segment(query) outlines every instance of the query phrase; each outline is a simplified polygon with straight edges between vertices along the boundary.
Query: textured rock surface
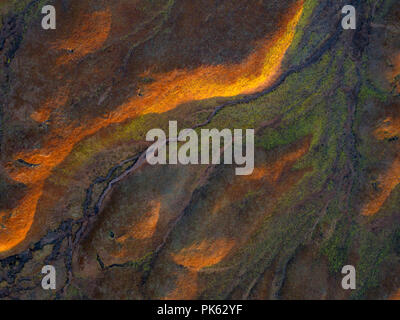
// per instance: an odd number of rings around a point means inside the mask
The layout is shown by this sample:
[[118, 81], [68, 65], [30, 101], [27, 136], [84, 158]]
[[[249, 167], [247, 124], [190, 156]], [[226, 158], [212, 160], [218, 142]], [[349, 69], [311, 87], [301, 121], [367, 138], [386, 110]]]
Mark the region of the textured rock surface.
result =
[[[399, 141], [400, 77], [400, 10], [396, 1], [302, 1], [180, 0], [50, 1], [57, 9], [57, 30], [43, 30], [40, 23], [43, 0], [0, 1], [2, 20], [0, 38], [1, 71], [0, 122], [0, 297], [4, 299], [217, 299], [304, 299], [397, 298], [400, 285], [400, 215], [399, 210], [400, 154]], [[255, 170], [251, 176], [236, 176], [232, 165], [150, 166], [141, 162], [141, 156], [149, 145], [144, 136], [152, 128], [168, 128], [168, 120], [177, 120], [180, 128], [256, 128]], [[57, 268], [57, 291], [44, 291], [41, 287], [41, 268], [48, 263]], [[341, 287], [341, 268], [349, 263], [357, 269], [357, 291], [344, 291]], [[341, 29], [341, 8], [350, 2], [357, 8], [357, 30]]]

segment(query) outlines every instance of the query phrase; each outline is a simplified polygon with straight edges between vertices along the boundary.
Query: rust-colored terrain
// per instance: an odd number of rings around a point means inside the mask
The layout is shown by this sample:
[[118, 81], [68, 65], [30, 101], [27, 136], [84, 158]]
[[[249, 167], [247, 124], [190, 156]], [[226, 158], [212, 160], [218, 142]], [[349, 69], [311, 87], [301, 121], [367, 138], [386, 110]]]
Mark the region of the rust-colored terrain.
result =
[[[9, 299], [383, 299], [399, 297], [400, 283], [400, 139], [400, 10], [396, 1], [240, 0], [82, 0], [24, 1], [0, 0], [0, 298]], [[237, 176], [233, 165], [148, 165], [144, 159], [147, 132], [155, 127], [167, 130], [169, 120], [177, 121], [180, 128], [255, 128], [255, 169], [250, 176]], [[357, 8], [357, 30], [341, 29], [341, 8], [349, 2]], [[57, 291], [41, 289], [41, 267], [50, 264], [57, 269]], [[357, 268], [357, 290], [348, 291], [341, 289], [342, 267], [349, 264]], [[54, 4], [57, 14], [57, 30], [43, 30], [41, 8], [46, 4]]]

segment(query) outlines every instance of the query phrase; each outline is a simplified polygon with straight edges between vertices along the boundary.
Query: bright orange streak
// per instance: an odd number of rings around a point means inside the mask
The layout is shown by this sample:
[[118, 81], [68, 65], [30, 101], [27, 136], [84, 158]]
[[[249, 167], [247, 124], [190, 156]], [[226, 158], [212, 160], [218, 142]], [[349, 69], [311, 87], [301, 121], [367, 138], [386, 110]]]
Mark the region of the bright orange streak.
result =
[[[156, 81], [145, 88], [146, 95], [142, 98], [133, 98], [128, 102], [120, 106], [106, 118], [100, 118], [89, 121], [82, 126], [71, 125], [67, 127], [53, 129], [40, 150], [34, 150], [16, 155], [15, 159], [21, 158], [28, 162], [41, 165], [34, 168], [9, 168], [9, 174], [12, 179], [30, 186], [30, 194], [23, 198], [19, 206], [10, 212], [5, 212], [4, 216], [11, 215], [15, 218], [3, 221], [4, 228], [0, 230], [0, 252], [8, 251], [23, 241], [32, 225], [38, 201], [42, 193], [44, 183], [51, 173], [70, 153], [78, 142], [113, 123], [120, 123], [130, 118], [149, 113], [162, 113], [172, 109], [185, 102], [205, 99], [218, 96], [224, 97], [233, 96], [258, 90], [268, 85], [278, 76], [283, 58], [293, 39], [295, 32], [295, 28], [301, 16], [303, 8], [302, 2], [293, 17], [289, 17], [288, 23], [274, 39], [262, 43], [256, 51], [241, 63], [222, 66], [204, 66], [192, 71], [180, 70], [154, 76]], [[99, 49], [107, 37], [103, 35], [110, 33], [109, 27], [110, 16], [106, 13], [98, 14], [92, 19], [88, 19], [88, 23], [92, 24], [100, 19], [102, 27], [100, 42], [91, 43], [88, 39], [93, 35], [86, 27], [86, 33], [80, 32], [80, 37], [74, 34], [69, 41], [65, 40], [61, 46], [66, 48], [71, 45], [79, 47], [72, 55], [74, 59]], [[84, 45], [88, 40], [90, 44]], [[15, 221], [20, 221], [15, 226]]]
[[[182, 70], [177, 70], [164, 74], [152, 76], [157, 80], [145, 89], [150, 93], [140, 102], [134, 99], [121, 108], [127, 110], [133, 109], [137, 110], [139, 104], [143, 108], [141, 113], [160, 113], [170, 110], [183, 103], [195, 100], [202, 100], [214, 97], [229, 97], [256, 91], [267, 86], [276, 79], [279, 73], [284, 55], [292, 42], [297, 24], [301, 16], [302, 10], [302, 6], [289, 21], [285, 29], [271, 42], [266, 41], [259, 44], [259, 48], [244, 61], [238, 64], [211, 66], [203, 66], [192, 71]], [[121, 121], [126, 118], [118, 109], [112, 116]]]

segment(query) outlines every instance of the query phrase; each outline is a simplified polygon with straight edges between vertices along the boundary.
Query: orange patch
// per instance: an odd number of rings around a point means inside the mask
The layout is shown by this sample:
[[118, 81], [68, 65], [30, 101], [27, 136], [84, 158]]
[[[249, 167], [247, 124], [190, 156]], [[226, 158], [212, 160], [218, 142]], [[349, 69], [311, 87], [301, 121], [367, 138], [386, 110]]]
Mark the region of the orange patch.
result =
[[142, 239], [146, 239], [151, 238], [154, 234], [156, 230], [157, 224], [158, 223], [161, 204], [160, 202], [157, 202], [153, 209], [148, 212], [143, 216], [142, 220], [135, 224], [130, 232], [118, 238], [116, 242], [125, 242], [128, 238]]
[[398, 53], [398, 54], [394, 61], [394, 71], [395, 75], [396, 75], [400, 74], [400, 53]]
[[288, 153], [284, 155], [274, 163], [269, 166], [268, 165], [266, 170], [267, 176], [271, 181], [276, 182], [282, 174], [285, 167], [293, 164], [299, 159], [303, 157], [308, 151], [311, 143], [311, 139], [309, 138], [304, 141], [297, 149]]
[[400, 290], [399, 288], [396, 292], [389, 297], [389, 300], [400, 300]]
[[375, 130], [374, 134], [379, 140], [383, 140], [400, 134], [400, 117], [392, 117], [390, 116], [385, 119], [382, 126]]
[[285, 167], [289, 166], [293, 164], [307, 153], [309, 149], [311, 141], [311, 138], [307, 138], [299, 145], [301, 146], [296, 146], [296, 149], [285, 154], [271, 164], [262, 165], [254, 169], [252, 174], [248, 176], [244, 176], [245, 179], [254, 180], [260, 180], [266, 178], [272, 182], [276, 182], [282, 174]]
[[59, 90], [56, 96], [57, 97], [46, 99], [48, 100], [44, 103], [43, 107], [31, 114], [31, 118], [37, 122], [40, 123], [44, 122], [48, 120], [52, 111], [62, 107], [63, 106], [64, 106], [68, 99], [69, 93], [69, 89], [67, 85]]
[[[400, 155], [398, 155], [390, 166], [385, 173], [381, 174], [378, 179], [380, 188], [381, 188], [380, 192], [369, 201], [365, 204], [361, 211], [361, 214], [367, 216], [371, 216], [377, 213], [389, 197], [394, 188], [400, 183]], [[379, 140], [383, 140], [394, 136], [400, 134], [400, 117], [394, 117], [390, 116], [385, 119], [382, 126], [375, 130], [374, 134]]]
[[386, 172], [380, 176], [379, 181], [382, 189], [377, 196], [376, 196], [364, 206], [361, 213], [366, 216], [371, 216], [377, 213], [382, 206], [389, 197], [394, 188], [400, 183], [400, 157], [397, 157]]
[[104, 11], [99, 11], [89, 14], [82, 15], [80, 20], [75, 25], [73, 30], [68, 32], [68, 37], [58, 41], [53, 45], [53, 49], [63, 50], [67, 50], [70, 52], [58, 58], [57, 65], [62, 65], [81, 58], [101, 48], [107, 39], [111, 29], [112, 18], [111, 15], [111, 11], [108, 9]]
[[290, 168], [296, 161], [304, 156], [308, 152], [311, 142], [311, 137], [305, 137], [300, 143], [296, 144], [295, 149], [284, 154], [280, 158], [269, 164], [263, 164], [255, 168], [252, 174], [247, 176], [239, 176], [235, 178], [235, 183], [225, 190], [224, 194], [215, 204], [211, 212], [214, 214], [238, 199], [240, 199], [246, 195], [249, 191], [256, 190], [261, 187], [264, 182], [266, 181], [270, 183], [278, 193], [282, 194], [290, 185], [284, 183], [283, 185], [279, 183], [279, 179], [282, 175], [285, 169], [286, 168]]
[[247, 179], [254, 180], [259, 180], [263, 178], [267, 175], [267, 171], [266, 167], [257, 167], [256, 169], [255, 167], [251, 175], [246, 176]]
[[217, 240], [203, 240], [200, 244], [195, 244], [187, 248], [182, 249], [178, 254], [173, 254], [173, 259], [177, 264], [182, 265], [192, 270], [197, 271], [205, 267], [209, 267], [218, 263], [227, 256], [234, 246], [235, 242], [233, 240], [225, 239], [219, 239]]
[[43, 185], [39, 183], [31, 188], [25, 197], [21, 201], [19, 205], [16, 209], [0, 212], [0, 221], [2, 228], [0, 228], [0, 252], [5, 251], [19, 244], [26, 236], [31, 227], [36, 209], [38, 201], [42, 194]]

